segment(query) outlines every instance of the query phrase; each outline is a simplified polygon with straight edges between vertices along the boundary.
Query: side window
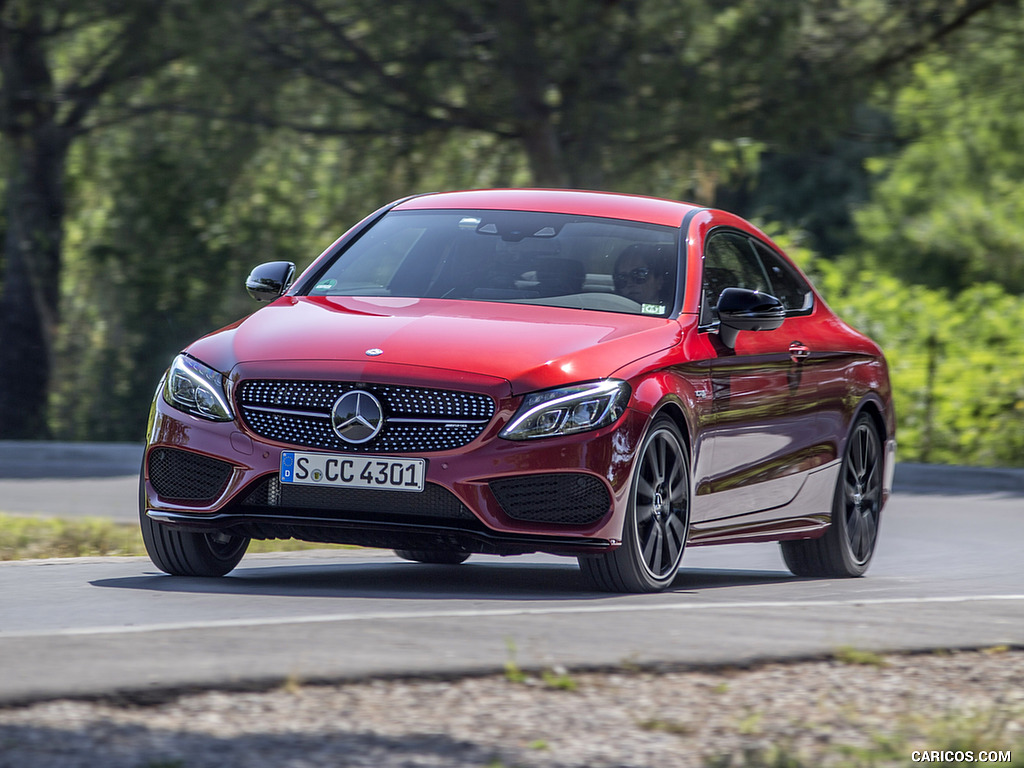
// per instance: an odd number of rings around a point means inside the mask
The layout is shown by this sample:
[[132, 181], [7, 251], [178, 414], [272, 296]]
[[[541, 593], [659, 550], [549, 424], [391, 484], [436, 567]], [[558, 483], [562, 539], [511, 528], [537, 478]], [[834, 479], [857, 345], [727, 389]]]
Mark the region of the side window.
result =
[[796, 313], [808, 311], [813, 308], [813, 294], [808, 284], [795, 270], [776, 253], [757, 241], [751, 241], [769, 277], [771, 285], [769, 292], [780, 300], [789, 313]]
[[702, 307], [700, 321], [703, 326], [717, 321], [716, 305], [723, 290], [730, 287], [736, 287], [765, 292], [770, 292], [770, 282], [760, 260], [756, 258], [747, 237], [733, 232], [713, 233], [706, 244], [703, 267]]
[[737, 287], [769, 293], [780, 300], [789, 314], [809, 311], [813, 306], [813, 294], [808, 284], [782, 257], [760, 242], [740, 233], [726, 231], [713, 233], [707, 243], [704, 254], [702, 299], [700, 323], [706, 326], [718, 320], [715, 308], [722, 291], [729, 287]]

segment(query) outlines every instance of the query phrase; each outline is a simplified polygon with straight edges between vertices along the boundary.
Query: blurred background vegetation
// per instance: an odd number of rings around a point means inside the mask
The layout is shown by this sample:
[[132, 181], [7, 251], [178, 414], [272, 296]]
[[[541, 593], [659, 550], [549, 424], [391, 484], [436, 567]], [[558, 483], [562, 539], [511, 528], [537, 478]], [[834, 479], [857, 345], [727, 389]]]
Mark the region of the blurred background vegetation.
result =
[[731, 209], [758, 222], [809, 271], [833, 308], [884, 346], [894, 374], [902, 460], [987, 465], [1024, 465], [1024, 93], [1024, 21], [1020, 0], [565, 0], [219, 0], [0, 0], [0, 432], [0, 438], [140, 441], [157, 380], [175, 352], [192, 339], [255, 309], [241, 287], [251, 265], [283, 258], [305, 266], [349, 226], [391, 199], [417, 192], [489, 186], [564, 186], [658, 195]]

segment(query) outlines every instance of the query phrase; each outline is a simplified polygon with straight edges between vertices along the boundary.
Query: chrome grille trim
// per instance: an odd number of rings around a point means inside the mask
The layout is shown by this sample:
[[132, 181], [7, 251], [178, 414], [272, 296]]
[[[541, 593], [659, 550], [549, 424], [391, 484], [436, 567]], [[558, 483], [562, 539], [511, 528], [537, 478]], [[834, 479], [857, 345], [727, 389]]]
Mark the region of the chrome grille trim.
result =
[[279, 414], [300, 417], [330, 419], [330, 413], [312, 412], [282, 408], [274, 408], [262, 406], [248, 406], [249, 410], [266, 413]]
[[[436, 424], [440, 423], [438, 419], [417, 418], [395, 418], [388, 420], [393, 423], [400, 424]], [[486, 425], [489, 420], [455, 420], [445, 419], [442, 423], [446, 426]]]
[[[294, 380], [244, 380], [236, 387], [235, 394], [239, 414], [246, 426], [259, 436], [291, 445], [343, 452], [419, 453], [460, 448], [478, 437], [493, 417], [496, 403], [484, 394], [373, 383]], [[331, 425], [331, 409], [344, 392], [362, 390], [373, 394], [380, 402], [385, 412], [385, 424], [380, 433], [369, 442], [358, 444], [347, 443], [337, 435]]]

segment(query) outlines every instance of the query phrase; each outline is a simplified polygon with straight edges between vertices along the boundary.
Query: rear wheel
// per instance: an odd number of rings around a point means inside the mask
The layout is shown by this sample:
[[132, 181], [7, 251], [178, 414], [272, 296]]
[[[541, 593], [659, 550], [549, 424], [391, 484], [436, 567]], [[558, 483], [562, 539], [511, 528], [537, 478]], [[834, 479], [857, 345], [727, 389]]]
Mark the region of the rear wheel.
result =
[[156, 522], [147, 516], [144, 502], [140, 506], [140, 524], [145, 546], [151, 560], [159, 569], [171, 575], [186, 576], [219, 577], [227, 574], [239, 563], [247, 549], [250, 538], [218, 532], [204, 533], [182, 531]]
[[580, 569], [591, 584], [601, 590], [620, 592], [655, 592], [665, 590], [674, 581], [685, 546], [689, 523], [690, 497], [689, 456], [680, 431], [671, 419], [662, 415], [655, 420], [642, 445], [632, 476], [629, 504], [623, 530], [623, 543], [618, 549], [601, 555], [579, 557]]
[[783, 558], [791, 571], [798, 576], [859, 577], [867, 570], [877, 542], [882, 504], [883, 451], [877, 429], [869, 415], [862, 415], [856, 421], [850, 435], [841, 467], [833, 502], [832, 521], [825, 535], [818, 539], [781, 542]]
[[445, 550], [414, 550], [396, 549], [394, 551], [397, 556], [403, 559], [410, 561], [428, 564], [441, 564], [456, 565], [461, 563], [468, 559], [469, 553]]

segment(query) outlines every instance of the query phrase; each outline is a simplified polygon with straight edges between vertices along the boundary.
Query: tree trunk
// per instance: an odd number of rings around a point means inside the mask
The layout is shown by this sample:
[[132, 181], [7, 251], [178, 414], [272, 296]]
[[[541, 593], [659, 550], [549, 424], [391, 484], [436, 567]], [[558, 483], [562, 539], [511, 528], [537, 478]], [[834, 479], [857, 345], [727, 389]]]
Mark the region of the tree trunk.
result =
[[534, 185], [542, 187], [568, 187], [568, 176], [551, 109], [546, 102], [548, 83], [544, 62], [535, 41], [536, 36], [528, 4], [519, 2], [503, 2], [498, 6], [502, 27], [499, 44], [504, 69], [511, 82], [514, 102], [514, 118], [530, 167]]
[[24, 28], [15, 34], [5, 29], [0, 35], [0, 64], [3, 76], [2, 134], [7, 144], [6, 228], [4, 270], [0, 283], [0, 439], [37, 439], [47, 437], [46, 413], [58, 311], [64, 199], [63, 177], [69, 139], [58, 122], [51, 75], [42, 46], [42, 37]]

